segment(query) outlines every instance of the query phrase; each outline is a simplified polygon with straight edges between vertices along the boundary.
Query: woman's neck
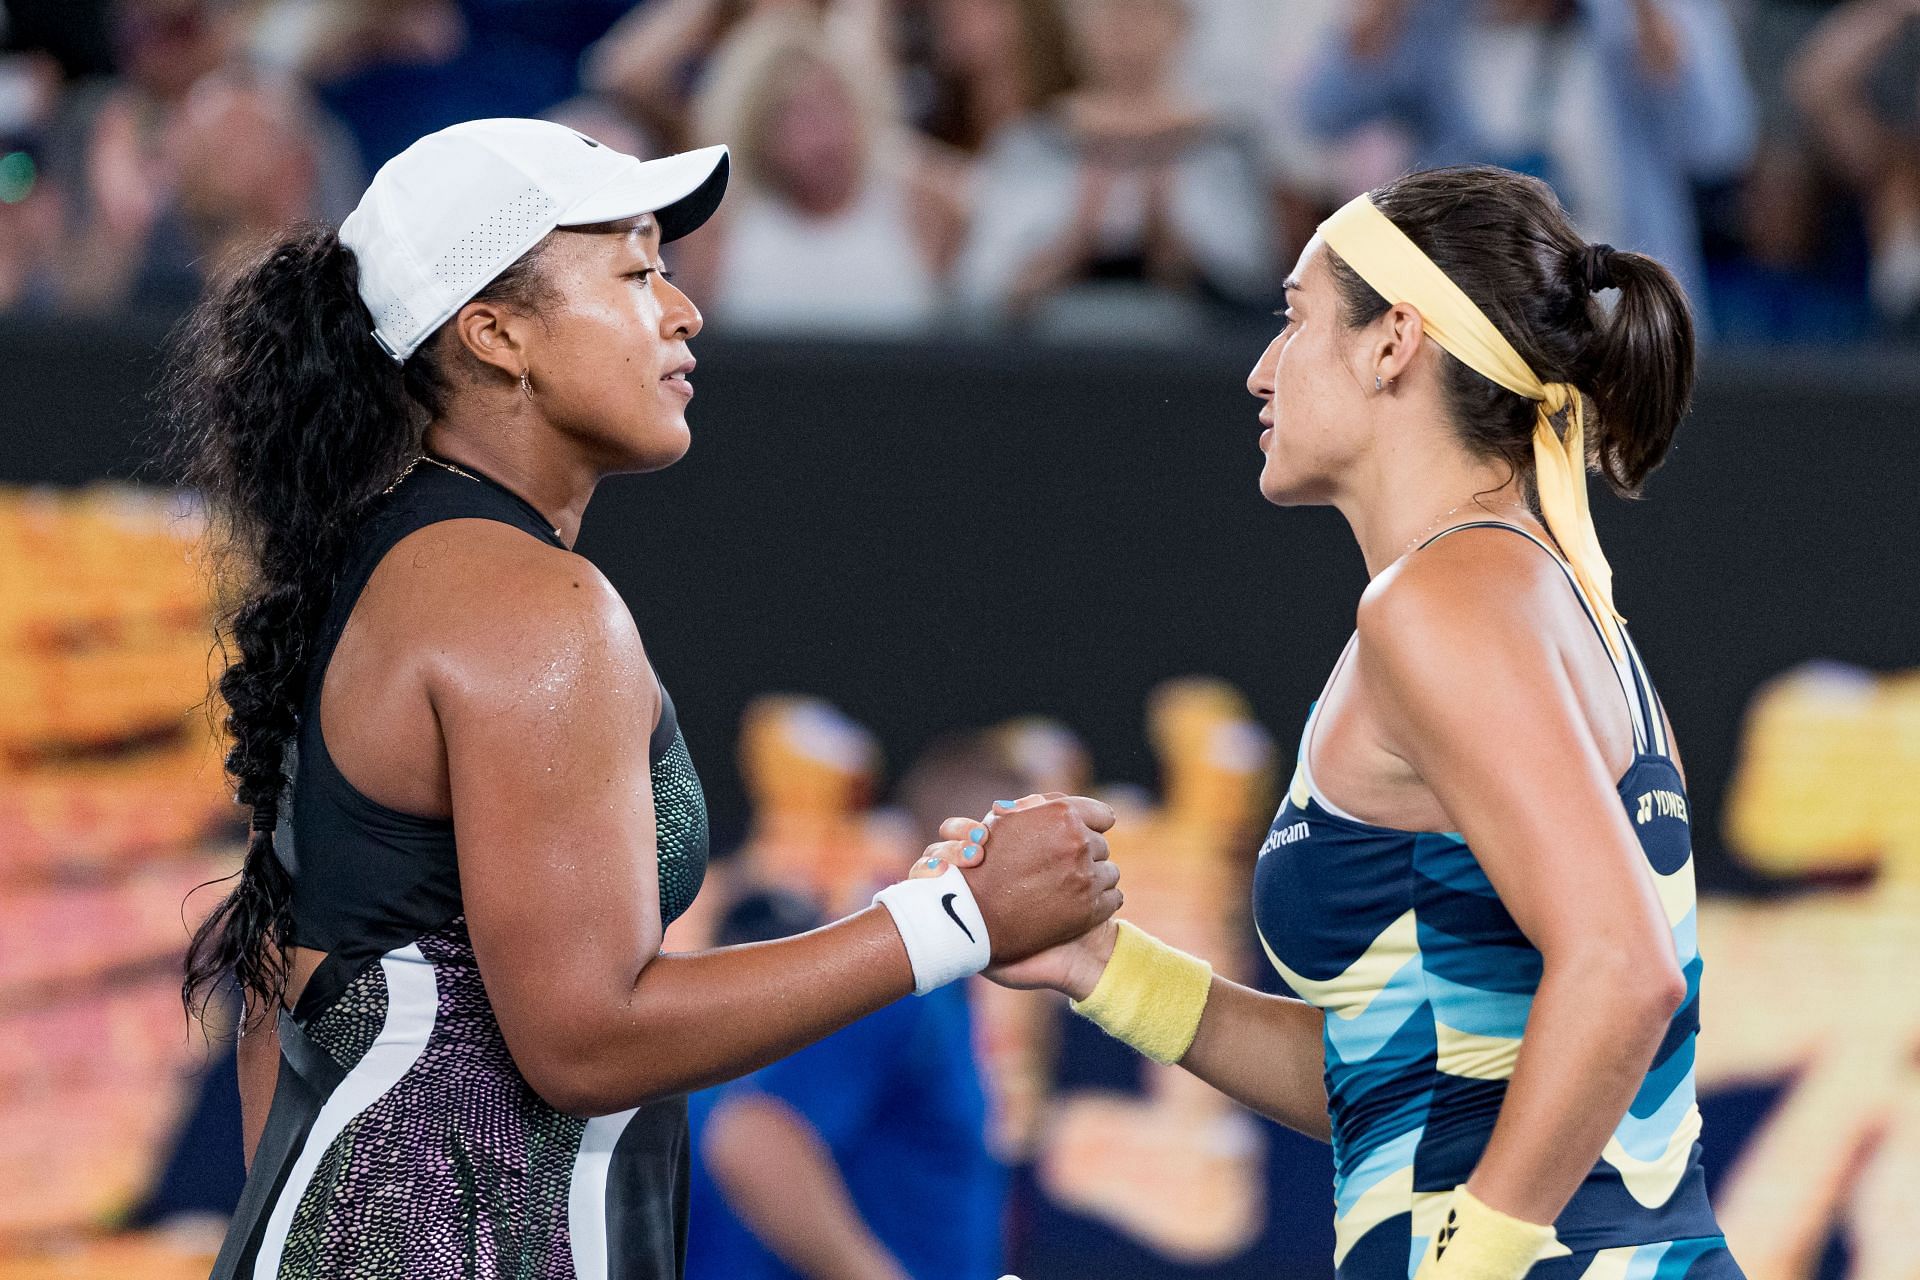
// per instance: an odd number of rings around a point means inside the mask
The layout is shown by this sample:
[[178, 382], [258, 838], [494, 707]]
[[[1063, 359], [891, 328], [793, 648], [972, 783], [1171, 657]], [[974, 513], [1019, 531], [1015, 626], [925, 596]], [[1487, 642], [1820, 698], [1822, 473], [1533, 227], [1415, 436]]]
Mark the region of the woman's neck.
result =
[[540, 449], [523, 433], [464, 429], [461, 416], [451, 413], [429, 425], [424, 442], [425, 451], [490, 477], [535, 507], [549, 522], [569, 549], [576, 544], [584, 511], [600, 476], [560, 449]]
[[1376, 577], [1431, 533], [1470, 519], [1496, 518], [1511, 521], [1525, 519], [1528, 510], [1520, 478], [1500, 459], [1472, 459], [1450, 442], [1442, 449], [1401, 448], [1373, 458], [1333, 502], [1347, 520], [1362, 551], [1370, 578]]

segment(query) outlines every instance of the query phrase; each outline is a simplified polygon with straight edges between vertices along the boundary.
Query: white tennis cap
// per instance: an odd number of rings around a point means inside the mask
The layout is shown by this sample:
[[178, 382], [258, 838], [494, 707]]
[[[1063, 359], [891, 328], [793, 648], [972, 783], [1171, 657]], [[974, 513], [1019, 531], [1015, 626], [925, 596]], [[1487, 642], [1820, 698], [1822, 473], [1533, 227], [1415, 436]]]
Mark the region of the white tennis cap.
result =
[[374, 319], [376, 340], [401, 362], [479, 291], [556, 227], [592, 224], [654, 213], [665, 243], [704, 224], [720, 203], [730, 171], [727, 147], [714, 146], [643, 162], [555, 122], [500, 117], [466, 122], [426, 135], [382, 166], [338, 234], [357, 259], [360, 295]]

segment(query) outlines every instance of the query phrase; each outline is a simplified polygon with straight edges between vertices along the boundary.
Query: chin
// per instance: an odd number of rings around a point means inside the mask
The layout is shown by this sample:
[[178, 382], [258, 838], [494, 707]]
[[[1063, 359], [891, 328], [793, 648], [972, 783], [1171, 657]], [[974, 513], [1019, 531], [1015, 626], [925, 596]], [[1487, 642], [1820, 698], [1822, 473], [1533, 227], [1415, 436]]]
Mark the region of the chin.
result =
[[1304, 477], [1288, 475], [1283, 467], [1270, 457], [1259, 476], [1258, 487], [1262, 497], [1273, 505], [1287, 507], [1298, 505], [1311, 505], [1325, 500], [1321, 495], [1322, 486], [1316, 486]]
[[637, 474], [657, 471], [673, 465], [686, 455], [691, 443], [690, 432], [683, 418], [676, 417], [673, 421], [652, 423], [607, 442], [613, 446], [619, 460], [613, 471], [628, 474]]
[[671, 466], [686, 456], [691, 444], [691, 435], [684, 423], [679, 423], [674, 431], [661, 433], [648, 441], [638, 471], [656, 471]]

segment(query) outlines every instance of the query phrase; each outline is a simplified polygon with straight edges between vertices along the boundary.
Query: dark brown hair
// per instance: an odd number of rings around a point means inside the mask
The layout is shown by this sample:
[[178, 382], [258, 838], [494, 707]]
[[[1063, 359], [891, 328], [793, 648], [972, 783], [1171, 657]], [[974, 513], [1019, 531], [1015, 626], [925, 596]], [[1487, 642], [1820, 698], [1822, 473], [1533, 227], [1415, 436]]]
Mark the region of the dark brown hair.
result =
[[[187, 956], [182, 998], [195, 1014], [219, 985], [231, 979], [241, 988], [250, 1017], [271, 1009], [286, 989], [285, 947], [290, 943], [292, 883], [273, 846], [281, 799], [288, 785], [282, 753], [297, 729], [311, 652], [354, 534], [376, 500], [420, 451], [425, 426], [442, 412], [459, 373], [447, 366], [459, 341], [445, 325], [401, 366], [373, 338], [373, 322], [358, 293], [358, 262], [331, 227], [299, 227], [202, 301], [174, 334], [157, 401], [170, 434], [167, 459], [180, 481], [202, 494], [213, 520], [213, 550], [232, 604], [218, 630], [227, 661], [217, 683], [231, 745], [224, 762], [239, 803], [254, 809], [248, 846], [234, 888], [195, 931]], [[535, 246], [476, 295], [532, 309], [546, 297]]]
[[[1591, 397], [1599, 422], [1589, 418], [1589, 448], [1612, 488], [1625, 495], [1637, 494], [1648, 475], [1663, 462], [1693, 393], [1696, 342], [1691, 312], [1675, 276], [1653, 258], [1585, 242], [1548, 186], [1537, 179], [1492, 166], [1461, 166], [1413, 173], [1369, 194], [1371, 201], [1470, 297], [1543, 382], [1568, 382]], [[1522, 476], [1531, 477], [1535, 405], [1440, 351], [1446, 395], [1460, 436], [1477, 455], [1502, 457]], [[1363, 326], [1388, 311], [1388, 303], [1331, 250], [1328, 257], [1349, 327]], [[1609, 288], [1620, 292], [1610, 312], [1594, 294]]]

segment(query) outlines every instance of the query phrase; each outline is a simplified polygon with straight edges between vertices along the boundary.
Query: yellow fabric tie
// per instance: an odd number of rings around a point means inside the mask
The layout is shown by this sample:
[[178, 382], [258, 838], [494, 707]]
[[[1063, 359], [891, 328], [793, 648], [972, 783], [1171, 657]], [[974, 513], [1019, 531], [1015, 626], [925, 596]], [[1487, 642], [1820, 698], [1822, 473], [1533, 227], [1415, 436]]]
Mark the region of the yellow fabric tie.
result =
[[1115, 950], [1097, 984], [1084, 1002], [1070, 1001], [1068, 1007], [1150, 1059], [1163, 1064], [1176, 1064], [1193, 1044], [1210, 992], [1212, 973], [1210, 964], [1159, 941], [1125, 920], [1119, 921]]
[[[1420, 313], [1426, 334], [1466, 366], [1504, 388], [1538, 403], [1533, 443], [1536, 466], [1536, 485], [1545, 521], [1597, 616], [1607, 643], [1616, 658], [1624, 655], [1618, 625], [1623, 619], [1613, 604], [1611, 569], [1599, 545], [1588, 505], [1583, 396], [1570, 383], [1543, 383], [1484, 313], [1413, 241], [1363, 195], [1345, 205], [1319, 226], [1322, 240], [1391, 305], [1408, 304]], [[1564, 438], [1554, 429], [1553, 418], [1567, 411], [1568, 423]]]

